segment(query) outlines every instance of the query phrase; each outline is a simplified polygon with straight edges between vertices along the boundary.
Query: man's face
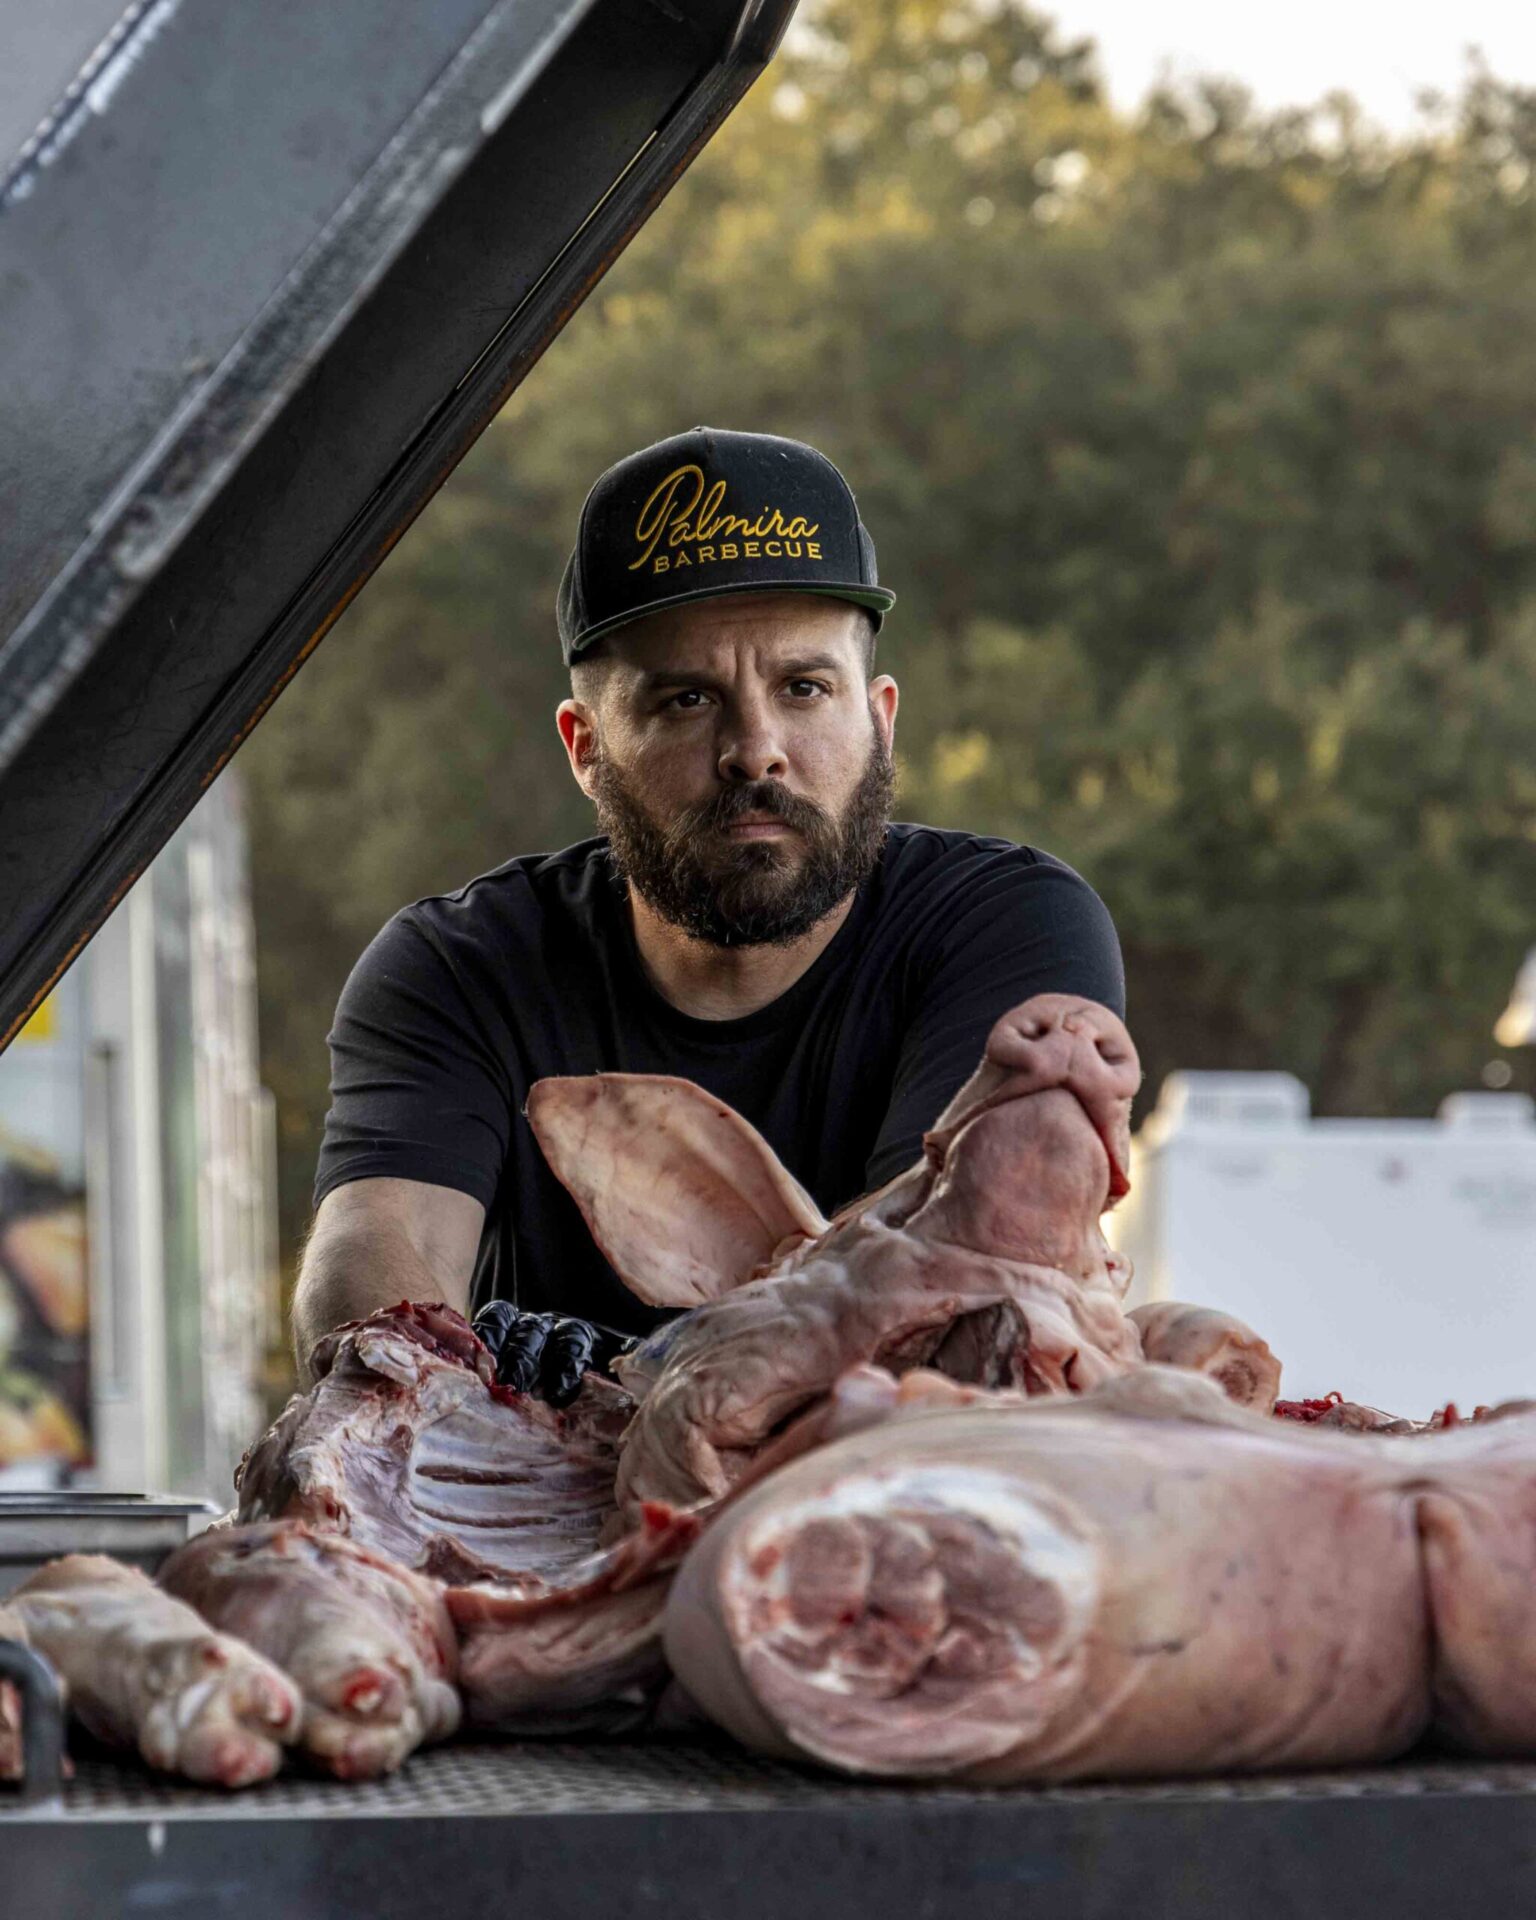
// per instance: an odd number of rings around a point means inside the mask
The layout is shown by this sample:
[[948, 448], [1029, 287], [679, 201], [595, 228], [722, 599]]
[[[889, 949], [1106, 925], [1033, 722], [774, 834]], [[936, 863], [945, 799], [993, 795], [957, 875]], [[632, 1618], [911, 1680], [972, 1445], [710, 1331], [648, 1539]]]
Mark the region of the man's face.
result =
[[559, 722], [578, 779], [594, 801], [621, 873], [658, 915], [696, 937], [723, 946], [790, 943], [811, 929], [847, 896], [878, 860], [893, 791], [892, 733], [897, 689], [888, 677], [865, 681], [862, 613], [845, 603], [796, 593], [721, 597], [654, 614], [614, 635], [590, 697], [562, 703]]

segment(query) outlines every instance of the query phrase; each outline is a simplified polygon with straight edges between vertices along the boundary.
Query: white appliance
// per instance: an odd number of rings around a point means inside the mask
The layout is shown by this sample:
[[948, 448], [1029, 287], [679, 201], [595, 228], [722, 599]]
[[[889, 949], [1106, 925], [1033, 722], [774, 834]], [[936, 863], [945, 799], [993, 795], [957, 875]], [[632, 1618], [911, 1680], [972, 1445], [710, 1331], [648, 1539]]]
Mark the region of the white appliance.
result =
[[1106, 1223], [1111, 1239], [1135, 1264], [1131, 1303], [1169, 1297], [1227, 1309], [1261, 1332], [1284, 1366], [1282, 1394], [1293, 1399], [1331, 1392], [1421, 1419], [1450, 1399], [1465, 1413], [1477, 1404], [1536, 1395], [1536, 1104], [1524, 1094], [1471, 1092], [1450, 1096], [1432, 1121], [1312, 1118], [1307, 1088], [1289, 1073], [1190, 1073], [1171, 1074], [1133, 1146], [1132, 1193]]

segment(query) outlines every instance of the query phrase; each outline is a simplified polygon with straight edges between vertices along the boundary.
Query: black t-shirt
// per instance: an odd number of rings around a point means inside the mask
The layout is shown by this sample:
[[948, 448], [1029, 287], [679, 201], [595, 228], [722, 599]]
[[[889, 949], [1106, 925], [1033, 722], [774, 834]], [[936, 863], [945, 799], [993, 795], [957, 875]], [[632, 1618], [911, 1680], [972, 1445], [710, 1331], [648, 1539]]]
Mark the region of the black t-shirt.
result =
[[396, 914], [366, 950], [345, 986], [330, 1039], [333, 1083], [314, 1199], [354, 1179], [385, 1176], [436, 1183], [469, 1193], [488, 1209], [473, 1304], [504, 1296], [529, 1309], [569, 1312], [626, 1330], [646, 1331], [664, 1317], [629, 1296], [596, 1248], [574, 1203], [549, 1170], [522, 1109], [537, 1078], [609, 1070], [690, 1078], [748, 1118], [827, 1213], [890, 1179], [920, 1155], [922, 1134], [979, 1062], [988, 1031], [1001, 1013], [1041, 990], [1081, 993], [1124, 1013], [1124, 981], [1118, 943], [1108, 911], [1077, 873], [1045, 853], [995, 838], [896, 823], [843, 925], [806, 973], [772, 1003], [740, 1019], [703, 1020], [674, 1009], [647, 981], [605, 839], [588, 840], [556, 854], [520, 857], [448, 895], [424, 899]]

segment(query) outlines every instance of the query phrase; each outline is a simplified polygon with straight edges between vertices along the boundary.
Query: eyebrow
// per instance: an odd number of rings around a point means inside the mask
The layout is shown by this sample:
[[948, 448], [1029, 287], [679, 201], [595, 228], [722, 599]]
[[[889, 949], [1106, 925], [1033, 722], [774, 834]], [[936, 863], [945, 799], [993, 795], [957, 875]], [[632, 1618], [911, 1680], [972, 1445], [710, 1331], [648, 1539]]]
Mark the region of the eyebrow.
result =
[[[639, 683], [639, 692], [646, 694], [677, 686], [697, 686], [715, 690], [721, 684], [705, 671], [676, 667], [668, 667], [643, 673]], [[846, 673], [847, 663], [831, 655], [817, 655], [798, 658], [782, 663], [778, 670], [780, 677], [792, 679], [818, 672]]]

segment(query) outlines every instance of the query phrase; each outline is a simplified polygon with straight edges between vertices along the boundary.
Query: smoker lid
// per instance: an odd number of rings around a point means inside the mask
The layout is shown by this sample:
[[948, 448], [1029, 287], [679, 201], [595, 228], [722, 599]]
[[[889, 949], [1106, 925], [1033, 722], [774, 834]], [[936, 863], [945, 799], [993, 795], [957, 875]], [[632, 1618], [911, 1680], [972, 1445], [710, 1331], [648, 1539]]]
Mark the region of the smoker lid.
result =
[[108, 0], [63, 0], [47, 27], [18, 34], [0, 104], [0, 390], [7, 395], [0, 470], [0, 1045], [78, 950], [772, 54], [794, 0], [437, 0], [430, 6], [382, 6], [378, 0], [266, 0], [257, 8], [136, 0], [19, 148], [20, 133], [99, 26]]

